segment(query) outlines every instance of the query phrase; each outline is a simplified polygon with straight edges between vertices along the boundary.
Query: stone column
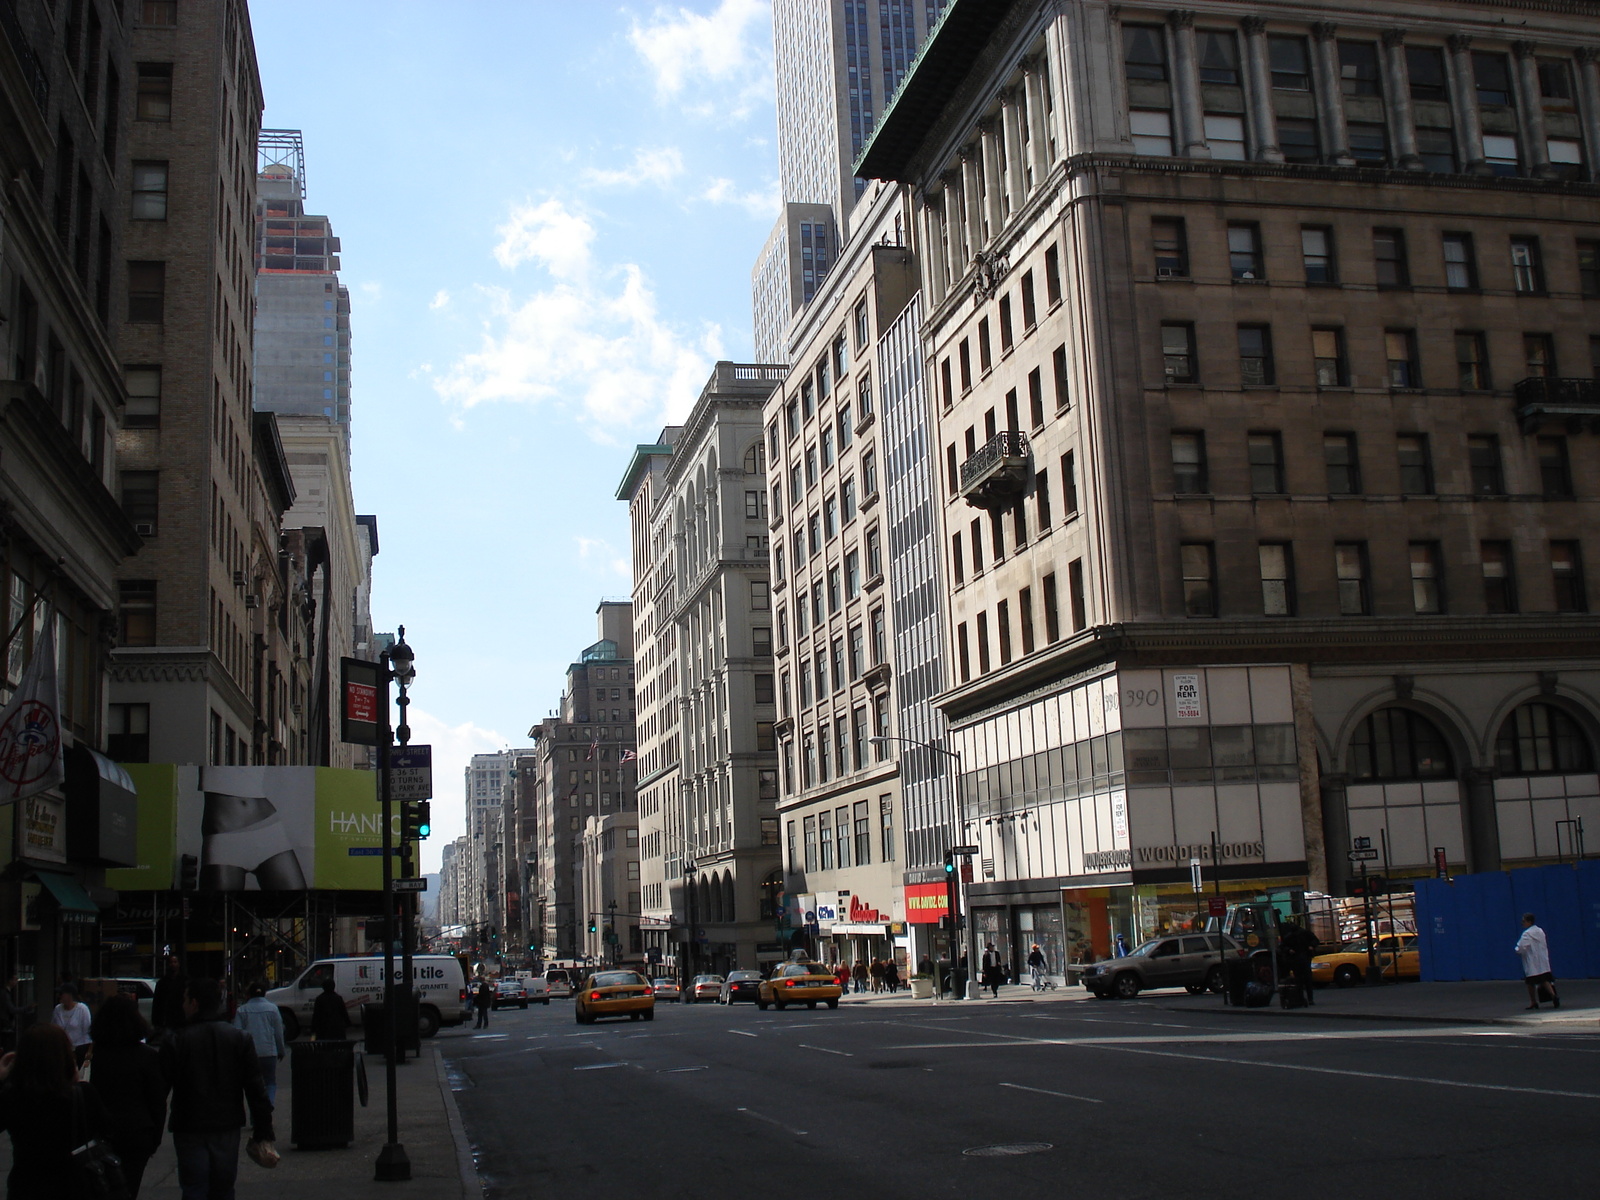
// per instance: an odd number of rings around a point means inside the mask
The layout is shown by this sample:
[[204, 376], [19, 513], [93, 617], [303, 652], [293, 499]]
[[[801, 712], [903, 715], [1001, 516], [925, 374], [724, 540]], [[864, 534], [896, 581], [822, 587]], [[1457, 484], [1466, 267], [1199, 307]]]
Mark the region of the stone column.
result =
[[987, 119], [979, 122], [980, 145], [984, 208], [988, 223], [989, 235], [986, 241], [998, 238], [1005, 223], [1004, 191], [999, 142], [996, 123], [993, 119]]
[[1023, 145], [1024, 140], [1023, 116], [1019, 108], [1019, 89], [1007, 89], [1001, 96], [1001, 116], [1006, 155], [1005, 172], [1010, 211], [1014, 213], [1021, 209], [1029, 192], [1027, 181]]
[[1328, 22], [1318, 22], [1311, 25], [1313, 68], [1313, 84], [1322, 135], [1324, 157], [1341, 166], [1353, 166], [1355, 161], [1349, 150], [1347, 127], [1343, 109], [1336, 41], [1336, 25]]
[[970, 257], [964, 248], [964, 226], [962, 216], [962, 203], [959, 174], [953, 170], [945, 172], [942, 178], [943, 206], [943, 222], [945, 234], [946, 271], [949, 286], [954, 287], [964, 277]]
[[944, 224], [937, 199], [931, 194], [924, 193], [920, 198], [922, 222], [923, 259], [926, 264], [926, 274], [933, 305], [940, 303], [946, 294], [948, 286], [946, 274], [947, 262], [947, 252], [944, 243]]
[[984, 244], [981, 206], [983, 201], [980, 180], [979, 148], [970, 145], [960, 150], [962, 189], [965, 200], [965, 248], [967, 264], [978, 255]]
[[1343, 895], [1344, 881], [1351, 876], [1351, 865], [1347, 857], [1351, 842], [1347, 797], [1348, 776], [1340, 774], [1322, 774], [1319, 780], [1323, 821], [1324, 846], [1329, 892]]
[[1174, 10], [1167, 15], [1174, 49], [1171, 91], [1175, 149], [1180, 156], [1210, 158], [1210, 150], [1206, 143], [1200, 95], [1194, 25], [1195, 13], [1188, 10]]
[[1512, 43], [1517, 108], [1522, 142], [1521, 157], [1531, 176], [1548, 179], [1554, 174], [1550, 164], [1536, 57], [1536, 44], [1530, 41], [1520, 40]]
[[1046, 65], [1036, 57], [1023, 63], [1026, 106], [1026, 120], [1030, 150], [1029, 158], [1033, 173], [1032, 186], [1037, 188], [1048, 174], [1050, 164], [1049, 159], [1048, 137], [1044, 107], [1042, 71]]
[[1488, 769], [1472, 768], [1463, 772], [1459, 785], [1462, 793], [1462, 814], [1469, 871], [1477, 873], [1501, 870], [1501, 861], [1496, 801], [1494, 793], [1494, 772]]
[[1242, 18], [1241, 25], [1245, 38], [1245, 68], [1249, 86], [1248, 96], [1250, 121], [1252, 127], [1257, 158], [1263, 161], [1279, 163], [1285, 161], [1278, 144], [1275, 115], [1272, 103], [1271, 79], [1265, 34], [1265, 18], [1253, 15]]
[[1458, 154], [1468, 173], [1483, 175], [1493, 174], [1484, 158], [1481, 121], [1477, 105], [1475, 79], [1470, 50], [1472, 39], [1470, 35], [1452, 34], [1446, 40], [1451, 65], [1450, 80]]
[[1588, 177], [1592, 179], [1600, 178], [1600, 51], [1591, 46], [1578, 47], [1575, 53], [1580, 115]]
[[1386, 92], [1386, 108], [1389, 118], [1390, 135], [1396, 161], [1403, 170], [1423, 171], [1423, 162], [1418, 151], [1404, 45], [1405, 29], [1390, 29], [1383, 32], [1381, 41]]

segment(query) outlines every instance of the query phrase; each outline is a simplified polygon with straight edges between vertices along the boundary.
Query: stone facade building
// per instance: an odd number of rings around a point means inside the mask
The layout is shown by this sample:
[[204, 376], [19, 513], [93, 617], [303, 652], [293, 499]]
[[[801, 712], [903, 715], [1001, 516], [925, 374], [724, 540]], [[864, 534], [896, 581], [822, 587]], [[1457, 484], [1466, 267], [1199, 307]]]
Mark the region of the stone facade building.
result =
[[932, 428], [942, 467], [942, 565], [953, 680], [941, 699], [962, 758], [965, 836], [983, 848], [974, 894], [980, 932], [1018, 959], [1041, 941], [1054, 962], [1196, 920], [1189, 859], [1230, 894], [1348, 889], [1351, 838], [1382, 844], [1395, 877], [1550, 860], [1569, 821], [1600, 811], [1594, 756], [1600, 713], [1590, 509], [1600, 478], [1592, 437], [1600, 275], [1594, 168], [1600, 148], [1600, 70], [1592, 8], [1578, 4], [1200, 5], [1180, 11], [1079, 0], [1045, 5], [956, 1], [856, 169], [909, 185], [915, 207]]

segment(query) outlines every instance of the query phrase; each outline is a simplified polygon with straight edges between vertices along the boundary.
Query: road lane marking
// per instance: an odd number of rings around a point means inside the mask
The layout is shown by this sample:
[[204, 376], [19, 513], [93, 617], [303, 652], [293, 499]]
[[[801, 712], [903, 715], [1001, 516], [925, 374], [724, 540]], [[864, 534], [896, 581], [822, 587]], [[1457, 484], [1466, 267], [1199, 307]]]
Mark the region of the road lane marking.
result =
[[729, 1033], [754, 1038], [759, 1036], [757, 1034], [742, 1030], [733, 1029], [728, 1031]]
[[589, 1071], [615, 1068], [630, 1065], [624, 1062], [609, 1062], [605, 1063], [595, 1064], [574, 1067], [574, 1071]]
[[1019, 1090], [1098, 1104], [1105, 1103], [1100, 1099], [1006, 1082], [1002, 1082], [998, 1086]]
[[800, 1043], [797, 1047], [810, 1049], [825, 1053], [847, 1057], [854, 1057], [852, 1053], [827, 1048], [808, 1044]]
[[795, 1136], [807, 1136], [807, 1131], [795, 1129], [786, 1125], [779, 1120], [740, 1106], [735, 1110], [753, 1118], [776, 1126]]
[[710, 1069], [707, 1065], [692, 1066], [660, 1070], [658, 1073], [678, 1073], [702, 1071]]

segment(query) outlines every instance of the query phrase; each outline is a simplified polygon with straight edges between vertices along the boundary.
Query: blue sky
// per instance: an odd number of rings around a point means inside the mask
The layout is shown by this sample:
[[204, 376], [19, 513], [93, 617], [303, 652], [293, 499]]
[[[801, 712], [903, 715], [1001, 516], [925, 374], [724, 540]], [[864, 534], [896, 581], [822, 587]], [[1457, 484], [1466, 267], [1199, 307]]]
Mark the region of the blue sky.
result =
[[693, 0], [667, 5], [559, 0], [453, 3], [363, 0], [256, 0], [251, 11], [266, 103], [264, 126], [304, 131], [309, 212], [328, 214], [342, 243], [342, 279], [352, 293], [353, 464], [358, 511], [377, 513], [381, 543], [372, 602], [378, 629], [404, 624], [418, 661], [411, 713], [415, 741], [435, 744], [435, 831], [424, 864], [436, 870], [440, 845], [463, 831], [461, 773], [469, 754], [525, 744], [525, 731], [557, 704], [566, 665], [594, 639], [597, 602], [630, 594], [625, 505], [612, 498], [633, 447], [688, 410], [717, 358], [747, 361], [751, 353], [749, 270], [778, 213], [768, 0]]

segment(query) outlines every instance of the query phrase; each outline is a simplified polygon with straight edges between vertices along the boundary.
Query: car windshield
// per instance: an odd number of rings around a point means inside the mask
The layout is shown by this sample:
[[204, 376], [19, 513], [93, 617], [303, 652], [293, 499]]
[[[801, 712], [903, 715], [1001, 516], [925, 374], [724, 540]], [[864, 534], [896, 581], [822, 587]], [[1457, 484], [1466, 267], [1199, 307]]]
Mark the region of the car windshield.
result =
[[646, 981], [636, 973], [624, 971], [602, 972], [594, 976], [592, 981], [595, 986], [616, 986], [643, 985]]

